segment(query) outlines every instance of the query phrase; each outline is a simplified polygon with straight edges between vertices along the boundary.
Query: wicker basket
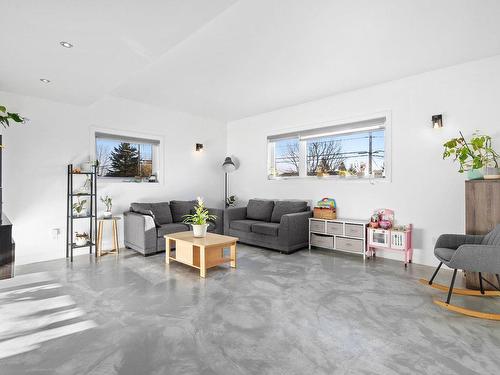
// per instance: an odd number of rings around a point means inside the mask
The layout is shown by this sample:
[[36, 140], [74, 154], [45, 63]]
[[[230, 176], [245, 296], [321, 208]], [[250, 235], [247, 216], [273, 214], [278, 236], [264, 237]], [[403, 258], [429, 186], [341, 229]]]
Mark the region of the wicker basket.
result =
[[336, 212], [336, 208], [320, 207], [314, 207], [314, 209], [313, 214], [314, 218], [323, 219], [327, 219], [332, 220], [337, 218]]

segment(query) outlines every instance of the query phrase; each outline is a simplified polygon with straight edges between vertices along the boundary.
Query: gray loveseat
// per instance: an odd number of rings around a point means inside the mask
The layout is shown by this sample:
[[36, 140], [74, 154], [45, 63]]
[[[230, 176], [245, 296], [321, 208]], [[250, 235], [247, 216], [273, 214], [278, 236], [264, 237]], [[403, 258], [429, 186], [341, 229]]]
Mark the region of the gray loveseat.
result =
[[285, 253], [291, 253], [308, 246], [308, 230], [309, 226], [308, 221], [312, 214], [307, 202], [303, 201], [278, 201], [258, 199], [251, 199], [246, 207], [232, 208], [226, 210], [224, 221], [224, 232], [229, 235], [238, 237], [240, 242], [273, 249]]
[[[162, 251], [166, 248], [164, 236], [167, 234], [191, 230], [189, 225], [182, 223], [184, 215], [189, 214], [193, 212], [196, 201], [180, 201], [174, 200], [169, 202], [151, 203], [132, 203], [130, 207], [130, 211], [124, 212], [124, 240], [126, 248], [131, 248], [139, 252], [144, 255], [148, 255]], [[217, 216], [215, 222], [209, 222], [208, 231], [223, 234], [223, 220], [224, 210], [209, 208], [210, 213]]]

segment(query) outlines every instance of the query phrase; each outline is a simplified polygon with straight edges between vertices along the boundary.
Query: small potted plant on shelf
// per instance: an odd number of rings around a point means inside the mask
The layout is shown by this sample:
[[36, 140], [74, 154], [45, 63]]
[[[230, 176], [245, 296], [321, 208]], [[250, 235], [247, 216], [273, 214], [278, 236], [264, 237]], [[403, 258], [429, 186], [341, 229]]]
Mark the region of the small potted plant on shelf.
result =
[[107, 195], [104, 197], [102, 197], [100, 198], [102, 203], [106, 206], [106, 210], [103, 214], [104, 219], [108, 219], [112, 218], [112, 198]]
[[84, 232], [83, 233], [75, 232], [75, 242], [76, 246], [85, 246], [89, 241], [89, 237], [88, 233]]
[[483, 135], [478, 132], [474, 132], [471, 139], [467, 141], [460, 131], [460, 137], [451, 139], [444, 144], [443, 159], [451, 157], [460, 164], [459, 173], [467, 171], [469, 180], [486, 178], [484, 179], [500, 178], [500, 172], [498, 164], [500, 156], [492, 147], [492, 138], [487, 135]]
[[73, 211], [75, 216], [79, 217], [84, 216], [88, 213], [87, 212], [85, 205], [87, 201], [84, 199], [85, 200], [80, 200], [79, 196], [77, 199], [77, 201], [72, 206]]
[[207, 232], [208, 225], [208, 221], [212, 221], [216, 220], [216, 216], [209, 214], [208, 208], [205, 208], [204, 202], [202, 198], [198, 197], [197, 199], [197, 203], [194, 208], [195, 212], [196, 213], [192, 214], [184, 215], [184, 223], [192, 225], [193, 231], [193, 237], [205, 237]]

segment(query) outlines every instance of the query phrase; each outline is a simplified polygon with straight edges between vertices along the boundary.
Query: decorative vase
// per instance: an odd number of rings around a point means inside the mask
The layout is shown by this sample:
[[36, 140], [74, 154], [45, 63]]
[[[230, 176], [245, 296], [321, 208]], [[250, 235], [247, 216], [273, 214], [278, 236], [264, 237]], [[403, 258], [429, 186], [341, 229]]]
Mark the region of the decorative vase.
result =
[[484, 170], [484, 179], [500, 179], [500, 168], [496, 167], [485, 167]]
[[200, 225], [191, 224], [193, 229], [193, 236], [197, 238], [201, 238], [206, 237], [207, 229], [209, 225], [208, 224], [204, 224]]
[[473, 169], [468, 171], [467, 172], [467, 176], [469, 180], [478, 180], [483, 179], [483, 169]]
[[110, 211], [106, 211], [103, 213], [103, 217], [106, 219], [111, 219], [112, 217], [112, 212]]
[[86, 237], [76, 237], [75, 242], [76, 245], [79, 246], [83, 246], [87, 244], [88, 240], [88, 238]]

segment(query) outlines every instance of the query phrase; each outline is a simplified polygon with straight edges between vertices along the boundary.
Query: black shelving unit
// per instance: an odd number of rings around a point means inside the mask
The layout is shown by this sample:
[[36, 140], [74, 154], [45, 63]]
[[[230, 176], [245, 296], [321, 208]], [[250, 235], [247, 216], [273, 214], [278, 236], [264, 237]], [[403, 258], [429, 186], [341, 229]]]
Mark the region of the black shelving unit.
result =
[[[73, 165], [69, 163], [67, 173], [67, 217], [66, 258], [70, 258], [73, 262], [73, 251], [80, 248], [89, 247], [90, 254], [92, 254], [93, 249], [96, 245], [97, 225], [97, 180], [96, 167], [92, 166], [92, 172], [86, 172], [74, 173]], [[85, 220], [85, 219], [89, 221], [89, 240], [86, 245], [78, 246], [74, 241], [73, 225], [75, 220]], [[72, 207], [74, 202], [74, 198], [85, 197], [90, 198], [89, 214], [84, 216], [74, 216]], [[73, 182], [75, 176], [79, 176], [90, 177], [90, 192], [82, 194], [78, 193], [74, 193], [74, 186]]]

